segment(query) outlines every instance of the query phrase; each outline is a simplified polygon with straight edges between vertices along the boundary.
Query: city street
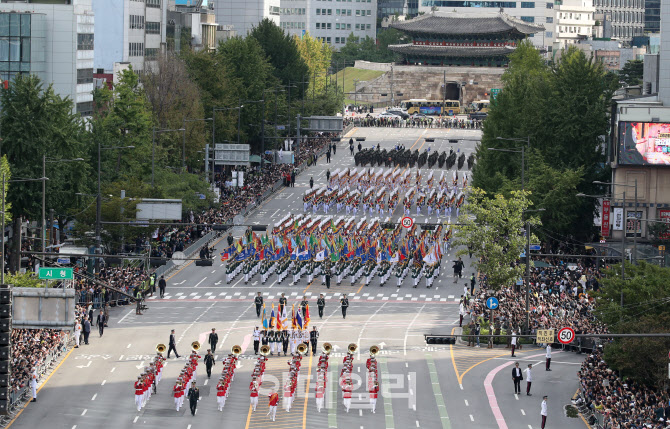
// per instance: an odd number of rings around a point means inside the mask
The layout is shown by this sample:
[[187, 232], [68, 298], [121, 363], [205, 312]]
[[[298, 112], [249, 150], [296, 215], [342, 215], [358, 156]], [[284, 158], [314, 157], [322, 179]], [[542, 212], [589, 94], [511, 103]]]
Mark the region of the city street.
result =
[[[512, 359], [508, 349], [473, 348], [462, 345], [426, 345], [423, 334], [451, 334], [458, 326], [458, 302], [471, 273], [471, 259], [464, 255], [464, 278], [454, 282], [452, 262], [456, 257], [453, 248], [444, 256], [441, 272], [430, 289], [423, 279], [415, 289], [409, 275], [399, 289], [394, 275], [381, 287], [377, 276], [368, 287], [359, 279], [353, 286], [347, 277], [339, 286], [333, 282], [328, 290], [319, 277], [309, 284], [304, 276], [297, 284], [291, 284], [291, 275], [279, 284], [274, 274], [262, 285], [258, 274], [246, 285], [241, 274], [227, 284], [224, 263], [218, 258], [225, 239], [217, 241], [213, 267], [197, 267], [191, 260], [169, 276], [165, 298], [151, 297], [144, 315], [135, 315], [134, 307], [115, 308], [103, 338], [92, 332], [90, 344], [71, 351], [60, 366], [42, 385], [36, 403], [30, 403], [10, 426], [14, 429], [52, 428], [79, 429], [98, 427], [119, 428], [145, 427], [194, 429], [215, 427], [238, 428], [364, 428], [379, 429], [540, 428], [540, 405], [543, 395], [548, 395], [548, 428], [586, 428], [582, 419], [567, 417], [564, 408], [578, 388], [576, 373], [584, 356], [569, 352], [554, 351], [551, 373], [544, 370], [544, 349], [526, 346]], [[311, 322], [320, 331], [319, 350], [325, 341], [332, 344], [324, 410], [318, 413], [313, 389], [318, 355], [305, 357], [300, 372], [297, 397], [289, 413], [278, 406], [276, 423], [272, 423], [267, 414], [269, 388], [281, 389], [289, 357], [269, 356], [258, 407], [252, 414], [249, 402], [249, 385], [254, 362], [252, 330], [262, 322], [256, 316], [253, 300], [257, 292], [262, 292], [268, 313], [283, 292], [292, 306], [306, 296], [310, 304]], [[324, 157], [297, 177], [295, 188], [284, 188], [253, 211], [244, 222], [251, 225], [271, 225], [288, 214], [303, 213], [302, 196], [313, 176], [316, 186], [326, 184], [326, 171], [355, 166], [347, 148], [349, 137], [365, 137], [364, 148], [379, 144], [387, 149], [401, 143], [410, 149], [448, 151], [452, 148], [469, 155], [482, 135], [479, 130], [380, 128], [355, 128], [341, 141], [330, 165]], [[190, 415], [187, 401], [177, 413], [170, 393], [193, 341], [201, 341], [201, 356], [207, 351], [207, 334], [216, 327], [219, 337], [212, 377], [208, 380], [201, 360], [197, 377], [201, 397], [195, 417]], [[170, 356], [157, 392], [140, 412], [135, 410], [133, 382], [154, 355], [157, 343], [167, 344], [171, 328], [175, 330], [180, 359]], [[235, 344], [243, 349], [224, 411], [217, 412], [215, 386], [223, 359]], [[352, 379], [364, 381], [355, 386], [351, 410], [345, 411], [337, 379], [348, 344], [358, 344]], [[372, 345], [380, 346], [379, 364], [381, 392], [374, 414], [371, 410], [365, 384], [367, 352]], [[521, 368], [534, 364], [532, 396], [514, 395], [510, 369], [518, 359]], [[322, 292], [327, 299], [323, 319], [317, 315], [316, 299]], [[338, 302], [341, 294], [348, 294], [350, 305], [345, 319]], [[441, 222], [447, 219], [420, 215], [414, 222]], [[399, 206], [391, 217], [394, 223], [403, 217]], [[451, 179], [452, 172], [435, 168], [436, 181], [442, 170]], [[435, 143], [424, 142], [426, 137], [436, 138]], [[424, 182], [430, 169], [423, 169]]]

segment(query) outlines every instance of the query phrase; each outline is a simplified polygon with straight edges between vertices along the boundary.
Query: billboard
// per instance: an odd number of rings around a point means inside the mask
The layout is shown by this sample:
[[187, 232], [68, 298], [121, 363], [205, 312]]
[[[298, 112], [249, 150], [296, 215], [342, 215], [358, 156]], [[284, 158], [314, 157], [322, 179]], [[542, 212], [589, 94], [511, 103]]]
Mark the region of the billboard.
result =
[[630, 122], [619, 122], [619, 148], [618, 163], [621, 165], [665, 165], [670, 166], [670, 123]]
[[246, 144], [223, 144], [217, 143], [215, 146], [214, 158], [216, 165], [233, 165], [250, 166], [250, 145]]
[[602, 205], [601, 228], [601, 237], [608, 237], [610, 229], [610, 212], [611, 202], [608, 200], [604, 200]]
[[179, 199], [142, 199], [137, 205], [136, 220], [182, 220], [182, 201]]
[[626, 211], [626, 237], [641, 237], [641, 227], [642, 211]]
[[611, 222], [613, 222], [613, 230], [621, 231], [623, 228], [624, 221], [623, 220], [623, 208], [618, 207], [620, 208], [613, 208], [612, 211]]

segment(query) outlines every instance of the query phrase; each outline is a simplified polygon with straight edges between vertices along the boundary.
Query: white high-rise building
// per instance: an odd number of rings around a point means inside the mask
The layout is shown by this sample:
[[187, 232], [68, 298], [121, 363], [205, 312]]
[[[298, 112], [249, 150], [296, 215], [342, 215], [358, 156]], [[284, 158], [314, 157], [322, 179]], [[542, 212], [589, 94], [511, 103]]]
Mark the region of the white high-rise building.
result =
[[0, 79], [10, 81], [18, 74], [36, 74], [46, 85], [52, 84], [56, 93], [63, 97], [69, 97], [73, 102], [75, 111], [85, 116], [92, 114], [92, 103], [94, 55], [94, 16], [92, 8], [92, 0], [72, 0], [68, 2], [30, 3], [0, 2]]
[[219, 0], [215, 1], [216, 21], [220, 26], [232, 25], [238, 36], [245, 37], [251, 31], [253, 27], [258, 25], [263, 19], [268, 18], [273, 21], [278, 25], [280, 21], [280, 0], [246, 0], [242, 1], [232, 0]]
[[593, 0], [564, 0], [561, 4], [556, 6], [555, 11], [556, 15], [555, 20], [555, 28], [556, 44], [556, 48], [564, 48], [569, 45], [590, 38], [592, 35], [595, 22], [594, 16], [596, 9], [593, 5]]
[[166, 35], [167, 0], [94, 0], [93, 5], [93, 10], [96, 16], [103, 17], [96, 22], [95, 31], [96, 46], [95, 51], [95, 70], [103, 69], [107, 72], [113, 71], [115, 63], [129, 63], [135, 71], [145, 71], [145, 62], [151, 63], [165, 47]]
[[290, 34], [301, 36], [307, 32], [312, 36], [317, 38], [337, 49], [341, 48], [345, 44], [348, 37], [352, 34], [360, 41], [368, 37], [376, 39], [377, 0], [281, 0], [281, 22], [280, 26]]

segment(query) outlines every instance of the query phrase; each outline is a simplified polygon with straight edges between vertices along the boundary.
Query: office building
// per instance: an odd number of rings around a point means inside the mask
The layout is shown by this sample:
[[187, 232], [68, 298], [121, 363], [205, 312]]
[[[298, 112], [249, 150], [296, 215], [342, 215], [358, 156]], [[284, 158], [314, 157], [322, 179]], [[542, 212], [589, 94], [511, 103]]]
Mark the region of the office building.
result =
[[55, 1], [26, 3], [4, 2], [0, 3], [0, 79], [10, 81], [19, 73], [36, 74], [46, 85], [52, 84], [56, 93], [63, 97], [68, 97], [73, 101], [75, 111], [85, 116], [92, 114], [92, 103], [94, 56], [94, 16], [92, 8], [92, 0], [70, 0], [59, 2]]
[[[228, 26], [232, 25], [237, 35], [244, 37], [251, 31], [253, 27], [258, 25], [263, 19], [267, 18], [279, 25], [280, 21], [280, 0], [246, 0], [242, 1], [228, 0], [217, 0], [215, 5], [216, 17], [216, 22], [221, 26]], [[304, 3], [304, 1], [292, 1], [289, 3]]]
[[217, 42], [217, 27], [216, 18], [214, 10], [214, 3], [201, 0], [168, 0], [167, 31], [167, 49], [172, 51], [179, 52], [182, 47], [182, 43], [186, 43], [193, 49], [197, 51], [202, 50], [215, 50]]
[[126, 0], [106, 1], [94, 0], [93, 5], [93, 10], [96, 16], [105, 17], [96, 21], [95, 32], [96, 45], [95, 50], [95, 69], [113, 70], [115, 63], [129, 63], [135, 71], [141, 72], [150, 66], [155, 65], [157, 56], [166, 45], [166, 32], [167, 0]]
[[644, 3], [645, 16], [644, 21], [644, 32], [649, 33], [660, 33], [660, 16], [661, 0], [646, 0]]
[[352, 34], [360, 41], [367, 37], [376, 38], [377, 0], [281, 0], [281, 27], [290, 34], [301, 36], [307, 32], [313, 37], [317, 38], [337, 49], [341, 48], [346, 42], [348, 37]]
[[606, 22], [604, 37], [620, 40], [626, 42], [631, 42], [633, 37], [642, 35], [644, 31], [645, 21], [645, 0], [593, 0], [597, 13], [603, 13]]
[[390, 16], [400, 16], [412, 18], [418, 15], [419, 0], [377, 0], [377, 19], [383, 19]]
[[595, 23], [594, 16], [596, 8], [593, 5], [593, 0], [564, 0], [559, 4], [555, 4], [555, 33], [556, 43], [553, 48], [562, 48], [586, 39], [591, 38]]

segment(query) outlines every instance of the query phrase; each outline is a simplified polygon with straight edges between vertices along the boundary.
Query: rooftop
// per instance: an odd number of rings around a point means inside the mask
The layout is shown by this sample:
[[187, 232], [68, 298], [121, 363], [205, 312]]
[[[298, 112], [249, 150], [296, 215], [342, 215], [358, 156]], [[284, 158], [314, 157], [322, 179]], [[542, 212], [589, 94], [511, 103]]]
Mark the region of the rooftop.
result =
[[481, 16], [481, 15], [434, 11], [417, 17], [407, 21], [396, 21], [389, 26], [408, 33], [421, 34], [445, 34], [456, 35], [479, 34], [496, 34], [512, 32], [524, 35], [530, 35], [545, 30], [542, 25], [531, 24], [503, 13]]
[[505, 56], [514, 51], [514, 47], [472, 47], [450, 46], [433, 46], [405, 44], [399, 45], [389, 45], [388, 48], [393, 51], [405, 55], [415, 55], [439, 57], [480, 57]]

